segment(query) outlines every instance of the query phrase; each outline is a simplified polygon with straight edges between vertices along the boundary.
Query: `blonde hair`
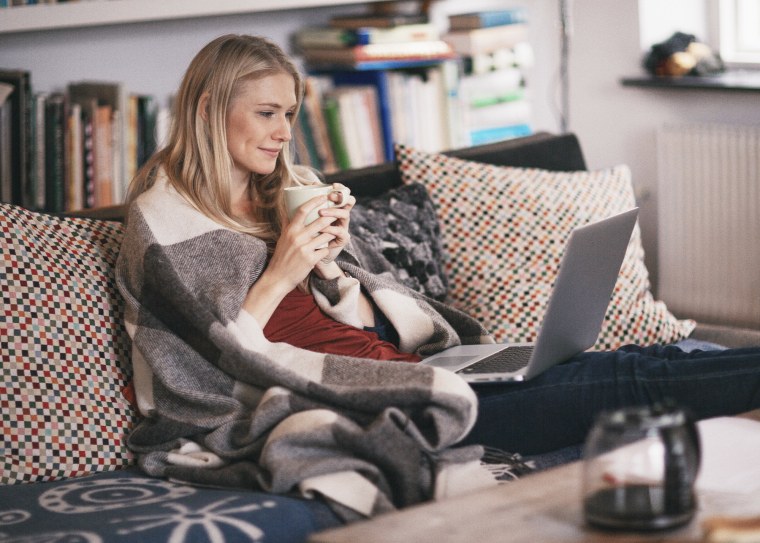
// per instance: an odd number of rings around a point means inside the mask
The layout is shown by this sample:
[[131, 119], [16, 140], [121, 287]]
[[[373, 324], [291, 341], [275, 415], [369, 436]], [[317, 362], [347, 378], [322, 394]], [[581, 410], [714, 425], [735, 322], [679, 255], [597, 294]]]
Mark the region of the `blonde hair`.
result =
[[[293, 77], [297, 104], [291, 123], [291, 128], [303, 100], [303, 81], [295, 65], [279, 46], [264, 37], [228, 34], [218, 37], [201, 49], [191, 62], [183, 78], [174, 103], [173, 117], [167, 144], [150, 158], [131, 182], [128, 197], [129, 203], [154, 184], [158, 175], [165, 174], [172, 186], [201, 212], [226, 227], [256, 236], [271, 242], [279, 237], [284, 216], [283, 187], [313, 182], [304, 170], [293, 165], [290, 148], [286, 145], [277, 159], [274, 171], [266, 175], [253, 173], [249, 182], [250, 192], [254, 200], [254, 223], [246, 223], [233, 216], [230, 192], [232, 185], [232, 159], [227, 148], [226, 131], [226, 114], [232, 99], [240, 89], [242, 82], [260, 79], [285, 72]], [[208, 95], [205, 121], [202, 115], [201, 104], [203, 95]]]

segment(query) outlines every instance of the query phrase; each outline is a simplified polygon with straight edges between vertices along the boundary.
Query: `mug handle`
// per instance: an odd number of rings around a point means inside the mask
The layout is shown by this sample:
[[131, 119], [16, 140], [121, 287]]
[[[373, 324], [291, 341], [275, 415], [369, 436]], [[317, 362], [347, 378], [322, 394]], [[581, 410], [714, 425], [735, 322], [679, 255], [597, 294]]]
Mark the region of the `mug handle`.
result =
[[341, 195], [341, 199], [340, 202], [332, 202], [333, 207], [341, 207], [347, 203], [350, 193], [350, 189], [347, 187], [343, 187], [341, 188], [332, 190], [330, 194], [336, 193]]

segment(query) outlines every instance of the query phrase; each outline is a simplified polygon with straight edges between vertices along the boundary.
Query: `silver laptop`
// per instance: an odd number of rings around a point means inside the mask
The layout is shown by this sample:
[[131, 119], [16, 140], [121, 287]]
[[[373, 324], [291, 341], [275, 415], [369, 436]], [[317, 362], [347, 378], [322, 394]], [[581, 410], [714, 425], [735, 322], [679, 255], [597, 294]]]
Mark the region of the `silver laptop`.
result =
[[638, 207], [628, 211], [576, 229], [571, 233], [564, 252], [557, 277], [535, 343], [489, 344], [466, 345], [450, 348], [425, 359], [420, 363], [444, 368], [457, 373], [472, 384], [506, 382], [527, 380], [593, 346], [598, 337], [638, 214]]

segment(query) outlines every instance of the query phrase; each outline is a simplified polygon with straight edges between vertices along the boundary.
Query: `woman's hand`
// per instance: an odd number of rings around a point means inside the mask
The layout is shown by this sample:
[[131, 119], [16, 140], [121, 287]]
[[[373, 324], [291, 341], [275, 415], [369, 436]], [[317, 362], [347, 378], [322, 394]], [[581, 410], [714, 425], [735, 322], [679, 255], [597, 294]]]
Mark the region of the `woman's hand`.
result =
[[[328, 264], [334, 261], [350, 240], [349, 227], [350, 217], [350, 213], [356, 202], [355, 198], [349, 194], [343, 205], [339, 207], [328, 207], [319, 211], [320, 217], [333, 217], [335, 221], [320, 232], [332, 235], [333, 239], [328, 243], [328, 255], [316, 265], [318, 271], [323, 264]], [[341, 195], [337, 193], [332, 193], [328, 196], [333, 202], [338, 203], [341, 199]], [[345, 188], [344, 185], [336, 183], [332, 185], [336, 189]]]
[[323, 205], [328, 200], [328, 196], [321, 195], [309, 200], [299, 207], [292, 219], [283, 225], [283, 229], [267, 268], [267, 271], [275, 272], [277, 276], [291, 284], [291, 289], [301, 283], [314, 268], [319, 261], [329, 257], [329, 245], [334, 239], [334, 234], [327, 231], [336, 218], [328, 215], [319, 217], [308, 225], [303, 224], [309, 214]]
[[308, 225], [304, 225], [307, 215], [313, 210], [326, 203], [328, 197], [323, 195], [309, 200], [300, 207], [291, 221], [283, 225], [283, 229], [272, 256], [266, 268], [259, 278], [250, 288], [243, 303], [243, 308], [256, 319], [261, 327], [265, 327], [272, 314], [285, 296], [304, 281], [320, 260], [327, 257], [329, 252], [327, 245], [335, 237], [331, 234], [319, 232], [330, 226], [336, 219], [330, 216], [320, 217]]

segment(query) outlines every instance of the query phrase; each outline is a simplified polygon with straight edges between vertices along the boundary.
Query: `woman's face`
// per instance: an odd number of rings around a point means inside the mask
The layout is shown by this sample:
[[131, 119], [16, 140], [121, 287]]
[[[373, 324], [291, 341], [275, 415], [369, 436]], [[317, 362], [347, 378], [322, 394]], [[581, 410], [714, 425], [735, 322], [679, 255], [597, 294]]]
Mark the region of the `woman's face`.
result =
[[269, 174], [274, 170], [277, 158], [283, 148], [291, 138], [291, 121], [297, 104], [294, 78], [286, 73], [280, 73], [260, 79], [242, 82], [239, 91], [232, 99], [227, 112], [226, 127], [227, 146], [233, 161], [233, 179], [238, 182], [247, 183], [251, 172], [258, 174]]

